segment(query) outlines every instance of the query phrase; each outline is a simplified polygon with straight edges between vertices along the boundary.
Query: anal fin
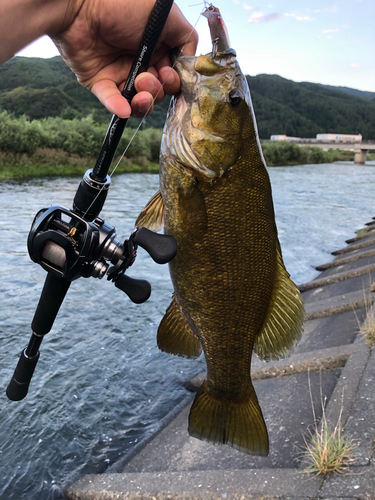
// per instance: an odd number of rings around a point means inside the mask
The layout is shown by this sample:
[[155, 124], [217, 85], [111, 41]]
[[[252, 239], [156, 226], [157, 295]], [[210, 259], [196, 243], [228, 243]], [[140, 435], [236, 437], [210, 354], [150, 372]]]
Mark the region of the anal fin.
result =
[[157, 344], [160, 350], [168, 353], [185, 357], [192, 358], [198, 357], [201, 353], [202, 349], [199, 339], [193, 331], [185, 318], [176, 298], [174, 297], [172, 302], [168, 308], [164, 317], [159, 325], [157, 337]]

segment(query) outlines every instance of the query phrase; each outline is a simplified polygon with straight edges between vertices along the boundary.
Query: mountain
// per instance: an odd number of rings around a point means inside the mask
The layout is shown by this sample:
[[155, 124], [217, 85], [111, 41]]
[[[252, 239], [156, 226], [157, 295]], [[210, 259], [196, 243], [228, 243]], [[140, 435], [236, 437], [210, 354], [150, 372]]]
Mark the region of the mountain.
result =
[[[255, 76], [247, 76], [258, 124], [259, 136], [264, 139], [269, 139], [272, 134], [282, 134], [301, 137], [314, 137], [318, 133], [361, 133], [364, 140], [375, 140], [375, 100], [370, 92], [364, 92], [342, 87], [338, 88], [305, 82], [297, 83], [275, 75], [262, 74]], [[6, 110], [16, 116], [27, 115], [31, 120], [54, 116], [60, 116], [66, 119], [78, 118], [91, 114], [97, 123], [109, 123], [110, 114], [93, 95], [78, 83], [75, 76], [59, 56], [49, 59], [15, 57], [0, 67], [0, 110]], [[151, 116], [146, 118], [144, 127], [163, 128], [169, 100], [165, 99], [155, 109]], [[139, 121], [131, 119], [128, 125], [136, 127]]]
[[300, 137], [315, 137], [317, 133], [362, 134], [364, 140], [375, 140], [375, 102], [334, 88], [328, 88], [322, 85], [305, 82], [299, 83], [288, 80], [276, 75], [266, 75], [262, 74], [254, 77], [247, 76], [259, 129], [259, 133], [262, 138], [268, 138], [273, 134], [283, 134]]
[[337, 87], [328, 85], [324, 85], [324, 87], [332, 89], [340, 90], [347, 93], [370, 100], [375, 100], [375, 92], [365, 91], [363, 91], [347, 87]]
[[[17, 56], [0, 66], [0, 110], [6, 110], [16, 116], [27, 115], [31, 120], [57, 116], [67, 119], [79, 118], [91, 114], [97, 123], [109, 123], [111, 115], [92, 93], [78, 83], [76, 77], [60, 56], [47, 59], [21, 57]], [[152, 115], [145, 120], [147, 127], [162, 128], [170, 100], [165, 100], [156, 106]], [[139, 121], [130, 117], [128, 126], [138, 127]]]

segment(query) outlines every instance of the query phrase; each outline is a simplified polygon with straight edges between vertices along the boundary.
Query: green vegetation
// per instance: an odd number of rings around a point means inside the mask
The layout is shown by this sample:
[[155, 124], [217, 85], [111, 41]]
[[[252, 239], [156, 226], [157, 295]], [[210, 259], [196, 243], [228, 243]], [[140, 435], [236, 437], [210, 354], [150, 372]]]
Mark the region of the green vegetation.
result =
[[[29, 121], [25, 116], [15, 119], [4, 110], [0, 115], [0, 178], [20, 178], [32, 176], [61, 175], [82, 175], [86, 168], [93, 167], [101, 147], [107, 126], [95, 122], [91, 116], [79, 119], [65, 120], [60, 117]], [[158, 172], [158, 160], [162, 131], [150, 128], [138, 132], [133, 139], [126, 153], [126, 157], [119, 164], [116, 172], [133, 171]], [[125, 131], [119, 146], [116, 162], [134, 134], [134, 130], [129, 128]]]
[[268, 166], [297, 165], [309, 164], [330, 163], [336, 161], [354, 161], [354, 152], [341, 150], [337, 149], [325, 151], [319, 147], [313, 146], [301, 146], [285, 141], [273, 141], [271, 142], [263, 142], [262, 145], [263, 152]]
[[[75, 76], [59, 55], [50, 59], [15, 57], [0, 67], [0, 111], [5, 110], [17, 117], [25, 115], [31, 120], [60, 116], [65, 119], [83, 118], [92, 115], [94, 122], [108, 125], [111, 115], [92, 93], [78, 83]], [[159, 128], [163, 127], [170, 99], [164, 99], [162, 103], [157, 105], [152, 115], [145, 120], [145, 126]], [[139, 120], [131, 118], [128, 123], [128, 127], [136, 128], [139, 124]]]
[[326, 475], [332, 473], [343, 473], [350, 463], [353, 458], [355, 445], [352, 439], [347, 436], [339, 422], [332, 430], [330, 427], [325, 416], [320, 426], [316, 424], [314, 432], [309, 435], [310, 440], [305, 442], [305, 453], [308, 464], [304, 471], [313, 473], [317, 475], [321, 474]]
[[[375, 306], [372, 302], [370, 295], [365, 295], [364, 299], [365, 297], [366, 316], [363, 322], [359, 326], [359, 331], [362, 336], [367, 344], [372, 348], [375, 343]], [[375, 283], [373, 282], [370, 286], [370, 293], [375, 293]]]
[[[0, 178], [54, 175], [81, 175], [84, 170], [94, 165], [110, 120], [110, 114], [92, 94], [77, 82], [75, 76], [59, 56], [49, 59], [15, 57], [0, 67]], [[271, 134], [312, 137], [319, 132], [362, 133], [364, 139], [375, 139], [375, 102], [371, 95], [350, 89], [339, 90], [309, 83], [296, 83], [274, 75], [259, 75], [255, 77], [248, 76], [261, 139], [269, 139]], [[162, 132], [170, 99], [164, 99], [145, 120], [116, 171], [158, 171], [158, 157]], [[319, 148], [308, 146], [301, 147], [285, 142], [263, 142], [263, 149], [268, 166], [326, 163], [338, 160], [353, 160], [353, 153], [335, 150], [325, 152]], [[140, 120], [130, 118], [118, 151], [123, 151]]]
[[261, 138], [269, 139], [272, 134], [284, 134], [289, 136], [306, 137], [315, 137], [317, 133], [361, 133], [364, 140], [375, 140], [375, 101], [361, 97], [339, 90], [312, 83], [297, 83], [287, 80], [276, 75], [258, 75], [254, 77], [247, 76]]
[[[96, 123], [92, 116], [67, 120], [60, 117], [29, 121], [25, 116], [15, 118], [4, 110], [0, 115], [0, 178], [18, 178], [38, 176], [69, 175], [82, 175], [85, 169], [94, 167], [108, 125]], [[132, 138], [132, 141], [115, 172], [158, 172], [159, 153], [162, 134], [162, 129], [148, 128], [140, 131], [133, 137], [134, 129], [126, 128], [118, 149], [117, 162], [120, 155], [125, 149]], [[325, 163], [340, 160], [353, 160], [353, 153], [349, 151], [330, 150], [326, 152], [319, 148], [311, 146], [299, 146], [285, 141], [263, 142], [263, 150], [266, 161], [269, 166]]]
[[[375, 100], [373, 94], [359, 91], [354, 89], [327, 87], [322, 85], [303, 82], [298, 83], [276, 76], [276, 75], [247, 76], [253, 101], [260, 137], [268, 140], [272, 134], [282, 134], [301, 137], [314, 137], [318, 133], [361, 133], [364, 140], [375, 140]], [[59, 116], [66, 119], [80, 118], [92, 115], [94, 122], [108, 124], [111, 116], [93, 95], [78, 83], [75, 76], [63, 61], [60, 56], [49, 59], [15, 57], [0, 67], [0, 110], [6, 110], [16, 117], [25, 115], [31, 120]], [[147, 118], [143, 127], [163, 128], [169, 99], [164, 99], [162, 103], [158, 104], [151, 116]], [[133, 127], [137, 126], [139, 121], [131, 119], [128, 126]]]
[[310, 375], [308, 379], [310, 396], [314, 421], [313, 428], [309, 430], [304, 437], [305, 445], [302, 451], [303, 462], [305, 466], [302, 472], [312, 473], [316, 475], [320, 474], [325, 475], [333, 473], [345, 473], [345, 470], [355, 458], [356, 452], [355, 453], [356, 444], [350, 436], [346, 432], [342, 425], [341, 421], [343, 408], [342, 404], [338, 418], [337, 423], [334, 427], [327, 418], [326, 409], [327, 398], [321, 399], [322, 409], [322, 416], [320, 422], [316, 417], [312, 396]]

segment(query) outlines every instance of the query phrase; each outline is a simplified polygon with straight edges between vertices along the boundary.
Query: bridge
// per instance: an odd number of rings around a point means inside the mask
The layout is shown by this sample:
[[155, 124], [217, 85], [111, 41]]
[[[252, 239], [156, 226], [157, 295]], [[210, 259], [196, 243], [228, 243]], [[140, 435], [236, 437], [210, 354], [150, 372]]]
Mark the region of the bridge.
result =
[[348, 150], [354, 151], [355, 155], [354, 164], [365, 164], [367, 157], [368, 152], [371, 150], [375, 151], [375, 142], [361, 142], [355, 143], [351, 142], [336, 142], [311, 140], [305, 139], [295, 140], [289, 141], [302, 146], [307, 146], [307, 145], [319, 147], [325, 150], [331, 149], [335, 149]]

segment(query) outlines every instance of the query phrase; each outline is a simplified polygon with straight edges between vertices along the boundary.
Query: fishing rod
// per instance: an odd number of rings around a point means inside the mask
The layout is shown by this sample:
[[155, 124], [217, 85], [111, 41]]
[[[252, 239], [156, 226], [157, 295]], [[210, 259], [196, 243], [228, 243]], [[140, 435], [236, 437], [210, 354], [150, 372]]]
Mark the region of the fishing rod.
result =
[[[27, 347], [22, 352], [14, 373], [6, 391], [8, 399], [18, 401], [26, 397], [33, 374], [40, 355], [39, 348], [45, 335], [50, 331], [63, 301], [72, 281], [82, 277], [95, 277], [100, 279], [107, 275], [107, 279], [114, 282], [115, 286], [127, 294], [133, 302], [139, 304], [145, 302], [151, 294], [151, 286], [148, 281], [131, 278], [124, 273], [135, 261], [138, 246], [144, 248], [156, 263], [165, 264], [174, 258], [178, 245], [173, 237], [156, 233], [144, 228], [135, 228], [128, 239], [122, 243], [116, 238], [116, 229], [99, 216], [105, 202], [111, 182], [108, 172], [128, 120], [113, 115], [94, 168], [86, 171], [74, 197], [72, 209], [56, 204], [41, 209], [35, 216], [28, 238], [27, 246], [31, 259], [47, 271], [47, 277], [31, 324], [32, 334]], [[135, 78], [141, 73], [147, 71], [153, 54], [173, 4], [173, 0], [156, 0], [122, 93], [130, 104], [136, 92], [134, 84]]]

